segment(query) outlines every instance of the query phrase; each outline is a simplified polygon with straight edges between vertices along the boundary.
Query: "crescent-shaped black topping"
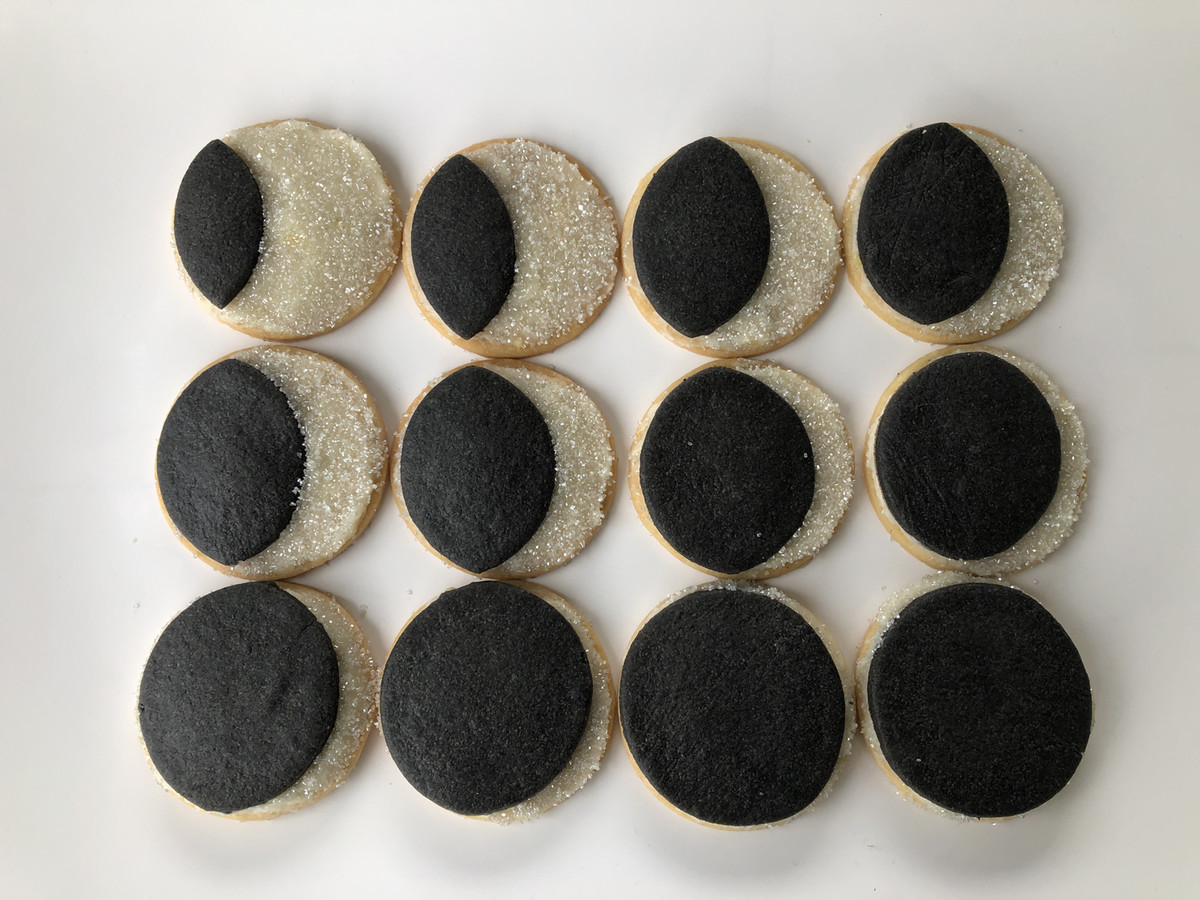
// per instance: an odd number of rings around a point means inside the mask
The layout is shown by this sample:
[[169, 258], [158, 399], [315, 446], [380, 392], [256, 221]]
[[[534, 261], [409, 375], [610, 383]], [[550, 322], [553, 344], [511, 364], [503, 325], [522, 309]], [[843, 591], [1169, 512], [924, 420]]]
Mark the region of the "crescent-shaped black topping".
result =
[[486, 326], [499, 311], [510, 293], [515, 276], [516, 248], [511, 217], [495, 185], [478, 166], [460, 154], [449, 158], [432, 176], [423, 189], [413, 215], [410, 240], [411, 255], [415, 276], [426, 298], [443, 323], [462, 338], [471, 338]]
[[1056, 493], [1061, 465], [1061, 437], [1052, 409], [1038, 387], [1016, 366], [988, 352], [960, 352], [936, 359], [904, 381], [889, 400], [878, 421], [875, 438], [874, 463], [885, 505], [900, 526], [923, 546], [950, 559], [982, 559], [1010, 548], [1039, 521]]
[[978, 300], [993, 282], [1005, 255], [1009, 233], [1009, 207], [1003, 182], [983, 150], [966, 134], [949, 124], [941, 123], [910, 131], [895, 141], [881, 157], [870, 176], [860, 202], [857, 232], [858, 252], [866, 275], [880, 297], [900, 314], [923, 325], [938, 323], [967, 309]]
[[339, 698], [339, 670], [335, 651], [327, 632], [305, 605], [272, 583], [243, 583], [219, 590], [195, 601], [168, 625], [153, 648], [141, 679], [138, 716], [145, 746], [158, 773], [178, 794], [205, 810], [229, 813], [253, 807], [282, 793], [300, 778], [324, 747], [335, 723]]
[[487, 815], [531, 798], [563, 770], [583, 737], [592, 699], [592, 676], [583, 646], [574, 629], [554, 607], [521, 587], [497, 582], [480, 582], [444, 593], [407, 624], [394, 645], [384, 669], [380, 698], [381, 729], [392, 757], [408, 781], [425, 796], [445, 808], [464, 815]]
[[157, 448], [157, 482], [164, 507], [175, 528], [201, 553], [230, 567], [259, 553], [278, 538], [293, 516], [305, 465], [304, 441], [298, 420], [285, 394], [264, 374], [246, 363], [228, 358], [199, 374], [182, 392], [166, 418]]
[[709, 570], [729, 574], [740, 573], [762, 563], [779, 551], [801, 526], [814, 497], [815, 467], [810, 440], [800, 417], [786, 401], [758, 379], [724, 366], [711, 366], [684, 380], [662, 400], [647, 429], [640, 454], [640, 485], [647, 510], [656, 529], [680, 555]]
[[474, 364], [451, 373], [433, 387], [414, 410], [405, 431], [401, 451], [400, 476], [402, 495], [409, 517], [432, 547], [441, 555], [468, 571], [481, 573], [496, 567], [518, 551], [536, 533], [548, 510], [555, 482], [555, 456], [548, 426], [534, 403], [504, 377]]
[[751, 299], [765, 272], [770, 246], [770, 224], [763, 194], [752, 171], [733, 146], [710, 136], [685, 146], [660, 166], [643, 192], [634, 220], [632, 236], [633, 257], [642, 290], [661, 318], [688, 338], [708, 334], [733, 317]]
[[259, 187], [249, 167], [235, 151], [218, 139], [204, 147], [189, 166], [183, 178], [176, 198], [173, 227], [176, 249], [188, 276], [203, 295], [218, 308], [225, 308], [248, 282], [257, 262], [264, 229], [263, 201]]

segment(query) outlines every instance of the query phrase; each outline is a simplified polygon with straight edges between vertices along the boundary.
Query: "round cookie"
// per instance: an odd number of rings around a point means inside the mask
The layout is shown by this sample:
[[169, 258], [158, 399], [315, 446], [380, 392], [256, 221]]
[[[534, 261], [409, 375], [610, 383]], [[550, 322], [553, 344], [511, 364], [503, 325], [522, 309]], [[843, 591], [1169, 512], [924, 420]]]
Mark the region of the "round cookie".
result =
[[713, 575], [762, 580], [807, 564], [836, 532], [853, 492], [853, 456], [848, 432], [837, 406], [820, 388], [799, 374], [767, 361], [723, 360], [704, 365], [675, 382], [649, 408], [635, 434], [630, 457], [630, 492], [642, 523], [671, 552], [689, 565]]
[[607, 659], [588, 621], [564, 599], [539, 585], [484, 581], [447, 591], [417, 613], [398, 635], [382, 672], [379, 701], [380, 727], [393, 760], [411, 785], [430, 800], [453, 812], [502, 824], [525, 821], [557, 805], [579, 789], [597, 770], [607, 750], [615, 719], [615, 693]]
[[951, 817], [992, 820], [1022, 815], [1057, 795], [1077, 770], [1094, 722], [1090, 683], [1077, 649], [1059, 623], [1036, 601], [1014, 587], [954, 573], [938, 573], [899, 592], [883, 605], [863, 640], [856, 666], [857, 697], [862, 729], [874, 757], [902, 796]]
[[412, 294], [425, 318], [451, 342], [472, 352], [489, 357], [524, 357], [547, 352], [577, 336], [599, 313], [609, 299], [616, 280], [618, 246], [615, 217], [608, 198], [590, 173], [571, 157], [545, 144], [525, 139], [505, 139], [476, 144], [447, 159], [427, 177], [414, 195], [404, 227], [403, 264]]
[[1079, 514], [1085, 492], [1088, 459], [1084, 430], [1072, 404], [1039, 368], [1012, 353], [988, 346], [949, 348], [930, 353], [899, 374], [880, 399], [867, 434], [864, 456], [868, 494], [880, 520], [898, 543], [928, 566], [994, 577], [1034, 565], [1059, 546], [1070, 533]]
[[362, 383], [338, 363], [312, 351], [279, 345], [251, 347], [220, 359], [197, 374], [177, 398], [164, 423], [157, 448], [156, 481], [161, 506], [175, 534], [198, 557], [222, 573], [253, 580], [267, 580], [293, 576], [326, 562], [346, 548], [367, 526], [379, 505], [387, 475], [388, 442], [382, 419]]
[[574, 558], [598, 530], [612, 501], [617, 463], [609, 429], [594, 401], [572, 380], [536, 364], [514, 361], [475, 362], [449, 371], [430, 384], [412, 404], [401, 423], [394, 442], [392, 486], [397, 505], [413, 533], [427, 549], [461, 570], [500, 579], [525, 578], [544, 573]]
[[1041, 171], [1024, 153], [991, 133], [969, 126], [938, 123], [909, 131], [877, 152], [858, 173], [849, 190], [843, 213], [843, 238], [848, 278], [868, 307], [887, 323], [913, 338], [936, 343], [969, 343], [1000, 334], [1017, 324], [1039, 304], [1057, 273], [1063, 252], [1063, 210], [1053, 189]]
[[685, 349], [713, 357], [733, 357], [765, 353], [792, 340], [811, 324], [832, 295], [841, 263], [841, 237], [831, 204], [810, 173], [797, 159], [767, 144], [747, 139], [706, 137], [682, 148], [643, 178], [629, 204], [623, 227], [622, 258], [629, 292], [642, 315], [663, 335]]
[[140, 735], [157, 779], [170, 791], [200, 809], [239, 820], [269, 819], [307, 806], [343, 782], [359, 758], [375, 716], [374, 686], [377, 674], [365, 639], [357, 624], [331, 596], [300, 584], [245, 582], [200, 597], [174, 619], [158, 638], [142, 674], [138, 704]]
[[254, 337], [272, 340], [296, 340], [326, 333], [355, 317], [376, 298], [394, 269], [401, 245], [401, 218], [396, 196], [378, 161], [360, 141], [343, 132], [310, 121], [293, 119], [248, 126], [210, 143], [193, 159], [182, 180], [174, 208], [172, 239], [180, 269], [190, 289], [217, 320]]
[[629, 755], [642, 779], [658, 797], [685, 816], [701, 823], [729, 829], [756, 828], [788, 821], [829, 792], [850, 750], [855, 723], [853, 692], [849, 672], [827, 629], [796, 601], [774, 588], [735, 582], [716, 582], [682, 591], [663, 602], [642, 623], [629, 646], [622, 670], [619, 695], [621, 725]]

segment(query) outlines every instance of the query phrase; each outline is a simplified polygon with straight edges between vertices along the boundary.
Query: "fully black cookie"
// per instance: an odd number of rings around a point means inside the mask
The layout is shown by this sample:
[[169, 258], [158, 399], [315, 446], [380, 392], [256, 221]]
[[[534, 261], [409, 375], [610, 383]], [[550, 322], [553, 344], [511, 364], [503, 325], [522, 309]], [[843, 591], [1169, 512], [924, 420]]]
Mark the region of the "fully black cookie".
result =
[[705, 823], [732, 828], [751, 828], [782, 822], [800, 813], [826, 792], [849, 749], [854, 721], [850, 682], [841, 656], [821, 625], [804, 609], [776, 589], [728, 582], [688, 590], [669, 600], [644, 621], [631, 643], [622, 668], [619, 705], [622, 730], [633, 761], [647, 784], [663, 799], [684, 814]]
[[931, 577], [899, 594], [884, 606], [863, 643], [858, 662], [858, 693], [864, 732], [879, 764], [906, 794], [943, 812], [973, 818], [1004, 818], [1027, 813], [1056, 795], [1076, 772], [1093, 726], [1090, 681], [1075, 647], [1059, 623], [1034, 599], [1007, 585], [946, 574]]
[[614, 696], [607, 665], [589, 626], [563, 598], [536, 586], [497, 582], [477, 582], [442, 594], [413, 618], [396, 639], [384, 668], [380, 694], [380, 725], [390, 753], [408, 782], [428, 799], [453, 812], [505, 822], [531, 817], [560, 802], [585, 782], [604, 755], [612, 725]]

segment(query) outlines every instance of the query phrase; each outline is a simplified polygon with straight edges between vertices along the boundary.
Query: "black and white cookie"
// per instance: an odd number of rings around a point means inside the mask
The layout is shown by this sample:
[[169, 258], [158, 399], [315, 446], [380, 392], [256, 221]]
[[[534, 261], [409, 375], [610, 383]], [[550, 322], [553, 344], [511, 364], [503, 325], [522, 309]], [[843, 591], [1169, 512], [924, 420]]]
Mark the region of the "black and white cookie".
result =
[[631, 451], [630, 488], [635, 508], [646, 527], [677, 557], [708, 574], [756, 579], [767, 578], [807, 564], [831, 538], [846, 511], [853, 489], [853, 456], [848, 432], [836, 403], [817, 386], [799, 374], [770, 362], [733, 360], [708, 363], [671, 385], [647, 411], [636, 433]]
[[856, 176], [845, 203], [843, 222], [847, 276], [869, 308], [891, 325], [911, 337], [935, 343], [967, 343], [994, 336], [1016, 325], [1038, 305], [1057, 273], [1063, 252], [1063, 212], [1054, 190], [1037, 166], [1021, 151], [989, 132], [968, 126], [938, 123], [911, 130], [877, 152]]
[[157, 640], [144, 669], [139, 689], [138, 712], [142, 741], [158, 778], [170, 791], [200, 809], [241, 820], [269, 819], [307, 806], [343, 782], [358, 759], [375, 718], [374, 687], [377, 675], [365, 638], [356, 623], [332, 597], [308, 587], [287, 583], [241, 583], [202, 596], [172, 620]]
[[413, 197], [404, 230], [403, 263], [411, 290], [423, 315], [451, 342], [488, 357], [524, 357], [546, 352], [576, 337], [599, 313], [612, 293], [617, 273], [617, 223], [608, 199], [593, 177], [567, 154], [533, 140], [509, 139], [476, 144], [447, 159], [425, 180]]
[[826, 628], [794, 599], [771, 587], [734, 582], [717, 582], [684, 591], [662, 602], [638, 628], [623, 662], [619, 693], [620, 721], [626, 745], [642, 780], [662, 799], [687, 817], [706, 824], [733, 829], [746, 829], [781, 823], [797, 815], [828, 793], [850, 750], [855, 721], [852, 685], [847, 667]]
[[974, 819], [1001, 819], [1024, 814], [1053, 798], [1077, 771], [1094, 722], [1090, 681], [1077, 649], [1059, 623], [1037, 601], [1012, 586], [952, 573], [939, 573], [901, 591], [883, 605], [863, 641], [857, 663], [857, 691], [862, 730], [879, 765], [904, 796], [947, 815]]
[[245, 127], [203, 147], [182, 178], [174, 209], [173, 241], [184, 280], [217, 319], [244, 333], [270, 340], [295, 340], [328, 332], [362, 312], [377, 296], [395, 268], [401, 242], [401, 224], [397, 198], [379, 163], [361, 142], [338, 130], [304, 120], [286, 120]]
[[831, 203], [801, 162], [774, 147], [756, 141], [707, 137], [685, 146], [650, 172], [640, 183], [625, 215], [622, 255], [629, 291], [641, 313], [658, 331], [677, 344], [695, 352], [716, 357], [756, 355], [788, 343], [810, 325], [832, 295], [841, 261], [841, 237]]
[[290, 577], [324, 563], [344, 549], [366, 528], [378, 506], [387, 476], [388, 438], [376, 406], [357, 377], [326, 356], [294, 347], [266, 345], [235, 352], [204, 369], [184, 388], [167, 415], [157, 447], [156, 478], [161, 505], [174, 532], [198, 557], [221, 572], [255, 581]]
[[589, 622], [563, 598], [538, 585], [483, 581], [445, 592], [415, 615], [398, 635], [383, 669], [379, 698], [381, 731], [395, 763], [412, 786], [431, 801], [453, 812], [505, 824], [530, 819], [568, 798], [597, 771], [608, 746], [615, 720], [615, 693], [608, 663]]
[[532, 577], [564, 564], [582, 550], [601, 525], [611, 503], [615, 482], [616, 460], [609, 429], [597, 406], [577, 384], [560, 374], [531, 363], [512, 361], [475, 362], [445, 373], [422, 392], [405, 415], [394, 441], [392, 486], [397, 505], [416, 537], [432, 552], [463, 571], [505, 579]]
[[867, 493], [887, 531], [908, 551], [930, 566], [992, 577], [1026, 568], [1042, 560], [1066, 539], [1078, 517], [1085, 492], [1088, 460], [1084, 430], [1072, 404], [1040, 368], [1011, 353], [988, 346], [934, 351], [916, 362], [895, 379], [878, 403], [865, 443]]

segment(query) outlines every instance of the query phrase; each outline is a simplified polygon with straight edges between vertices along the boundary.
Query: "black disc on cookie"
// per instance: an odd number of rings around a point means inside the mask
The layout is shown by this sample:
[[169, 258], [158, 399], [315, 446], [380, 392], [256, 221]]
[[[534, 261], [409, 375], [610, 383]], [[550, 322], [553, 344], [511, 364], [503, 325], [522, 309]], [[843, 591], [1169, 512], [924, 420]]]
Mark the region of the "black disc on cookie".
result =
[[234, 150], [220, 140], [213, 140], [201, 150], [185, 172], [176, 199], [173, 224], [175, 245], [181, 261], [189, 277], [201, 293], [218, 308], [225, 308], [248, 282], [257, 263], [264, 229], [263, 199], [258, 184], [248, 166]]
[[487, 815], [527, 800], [549, 784], [567, 765], [584, 733], [590, 711], [593, 681], [584, 646], [569, 622], [553, 606], [519, 586], [498, 582], [479, 582], [446, 592], [422, 611], [399, 634], [384, 668], [380, 697], [381, 728], [392, 757], [405, 777], [418, 791], [442, 807], [464, 815]]
[[1015, 365], [989, 352], [961, 352], [939, 357], [907, 378], [891, 396], [876, 425], [873, 461], [884, 503], [902, 529], [925, 547], [950, 559], [980, 559], [1005, 551], [1032, 529], [1047, 509], [1057, 490], [1061, 465], [1061, 437], [1053, 411], [1038, 386]]
[[661, 165], [644, 190], [635, 215], [632, 236], [633, 257], [641, 289], [663, 320], [688, 338], [708, 334], [733, 317], [751, 299], [765, 272], [770, 246], [770, 224], [763, 194], [750, 168], [732, 146], [710, 136], [685, 146]]
[[666, 606], [643, 625], [631, 644], [622, 669], [619, 704], [621, 724], [628, 748], [645, 779], [663, 798], [690, 816], [719, 825], [742, 827], [775, 823], [799, 813], [817, 798], [829, 782], [841, 752], [846, 726], [847, 707], [842, 678], [825, 644], [803, 616], [772, 597], [756, 591], [720, 588], [696, 591]]
[[976, 302], [991, 285], [1005, 256], [1009, 232], [1009, 209], [1005, 187], [985, 152], [964, 132], [944, 122], [912, 130], [896, 140], [881, 156], [870, 175], [859, 206], [856, 240], [863, 269], [873, 288], [886, 303], [902, 315], [922, 325], [934, 324], [962, 312]]
[[329, 635], [308, 608], [274, 583], [243, 583], [224, 588], [195, 601], [168, 625], [153, 648], [142, 676], [139, 698], [139, 721], [146, 750], [163, 780], [181, 796], [205, 810], [226, 813], [247, 809], [278, 796], [302, 776], [326, 744], [335, 722], [339, 698], [339, 667]]
[[867, 705], [882, 754], [893, 771], [912, 791], [945, 809], [965, 816], [987, 818], [1019, 815], [1041, 805], [1063, 788], [1076, 770], [1090, 735], [1092, 716], [1091, 685], [1077, 650], [1059, 623], [1036, 601], [1012, 587], [989, 583], [967, 582], [934, 589], [909, 603], [881, 636], [870, 660], [866, 689]]
[[555, 481], [555, 456], [549, 430], [540, 411], [526, 395], [505, 378], [481, 366], [470, 365], [448, 374], [427, 393], [412, 413], [403, 436], [400, 466], [401, 492], [410, 519], [435, 551], [467, 571], [481, 573], [498, 566], [518, 551], [537, 532], [549, 507]]
[[511, 217], [496, 187], [479, 167], [462, 155], [454, 155], [437, 170], [424, 187], [413, 215], [410, 237], [410, 249], [415, 276], [429, 304], [447, 327], [463, 338], [471, 338], [488, 324], [504, 304], [513, 285], [516, 262], [516, 245]]
[[656, 529], [679, 555], [715, 573], [737, 574], [761, 564], [778, 552], [801, 526], [814, 498], [815, 470], [811, 443], [801, 418], [787, 401], [757, 378], [725, 366], [710, 366], [683, 380], [661, 402], [645, 432], [640, 455], [640, 485], [646, 508]]
[[157, 447], [157, 480], [162, 503], [173, 525], [199, 552], [229, 567], [252, 557], [273, 543], [292, 519], [305, 464], [305, 447], [300, 425], [286, 395], [262, 372], [243, 362], [227, 358], [202, 372], [181, 392], [165, 421]]

